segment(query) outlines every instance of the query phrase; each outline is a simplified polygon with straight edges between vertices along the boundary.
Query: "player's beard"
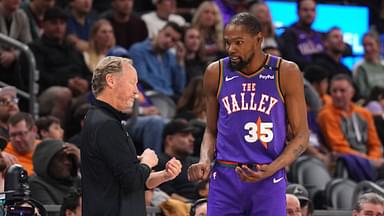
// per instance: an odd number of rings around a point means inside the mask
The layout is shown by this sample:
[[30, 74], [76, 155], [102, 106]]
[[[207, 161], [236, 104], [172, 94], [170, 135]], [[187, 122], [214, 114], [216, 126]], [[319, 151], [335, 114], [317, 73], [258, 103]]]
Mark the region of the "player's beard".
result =
[[250, 56], [245, 60], [243, 58], [239, 57], [240, 59], [238, 63], [234, 63], [230, 61], [228, 63], [230, 69], [233, 70], [237, 71], [241, 71], [248, 65], [249, 65], [253, 58], [255, 54], [253, 51]]

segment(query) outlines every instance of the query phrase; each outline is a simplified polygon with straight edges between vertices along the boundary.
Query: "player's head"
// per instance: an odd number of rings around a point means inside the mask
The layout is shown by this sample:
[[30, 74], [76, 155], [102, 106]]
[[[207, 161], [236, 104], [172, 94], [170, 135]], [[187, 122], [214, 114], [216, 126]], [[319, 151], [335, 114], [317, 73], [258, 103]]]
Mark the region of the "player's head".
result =
[[224, 32], [224, 36], [225, 48], [230, 58], [230, 67], [236, 70], [241, 70], [251, 62], [257, 50], [261, 50], [261, 44], [263, 39], [261, 31], [261, 27], [256, 17], [250, 13], [244, 12], [245, 13], [240, 13], [234, 16], [231, 20], [226, 26]]

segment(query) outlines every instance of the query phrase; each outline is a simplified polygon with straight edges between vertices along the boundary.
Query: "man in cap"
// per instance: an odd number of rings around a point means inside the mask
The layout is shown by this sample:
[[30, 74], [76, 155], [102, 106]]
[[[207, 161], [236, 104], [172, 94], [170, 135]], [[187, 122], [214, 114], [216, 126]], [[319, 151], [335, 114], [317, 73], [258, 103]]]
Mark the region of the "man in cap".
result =
[[287, 186], [286, 194], [291, 194], [297, 197], [300, 203], [300, 205], [302, 216], [312, 216], [313, 212], [313, 208], [311, 200], [310, 201], [308, 192], [305, 187], [299, 184], [291, 184]]
[[89, 83], [91, 74], [85, 63], [82, 53], [78, 51], [70, 44], [65, 41], [67, 16], [63, 10], [58, 8], [51, 8], [46, 11], [42, 25], [44, 32], [41, 38], [29, 45], [36, 59], [36, 66], [40, 73], [39, 85], [41, 95], [39, 96], [40, 110], [40, 115], [52, 115], [58, 118], [65, 124], [66, 116], [67, 112], [72, 96], [77, 96], [86, 93], [89, 89]]
[[196, 187], [196, 185], [188, 180], [187, 175], [187, 170], [190, 165], [198, 162], [198, 158], [192, 156], [194, 147], [194, 140], [193, 133], [195, 128], [189, 124], [189, 122], [183, 119], [176, 119], [169, 122], [165, 127], [163, 133], [164, 153], [159, 155], [159, 161], [158, 166], [154, 169], [159, 170], [164, 169], [167, 161], [174, 157], [180, 161], [182, 165], [181, 173], [174, 179], [161, 185], [160, 184], [160, 189], [167, 193], [172, 197], [183, 201], [194, 200], [198, 198]]

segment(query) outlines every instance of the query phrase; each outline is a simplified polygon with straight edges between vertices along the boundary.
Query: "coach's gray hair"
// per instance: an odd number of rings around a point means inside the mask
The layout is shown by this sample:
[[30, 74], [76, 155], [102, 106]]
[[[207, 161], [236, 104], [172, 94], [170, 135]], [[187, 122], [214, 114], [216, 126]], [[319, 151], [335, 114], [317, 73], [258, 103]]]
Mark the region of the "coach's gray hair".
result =
[[112, 56], [108, 56], [108, 57], [103, 58], [97, 65], [93, 74], [92, 81], [92, 91], [95, 96], [96, 96], [105, 88], [106, 84], [106, 77], [108, 74], [117, 73], [121, 73], [122, 71], [122, 67], [123, 63], [125, 63], [132, 64], [131, 60], [126, 58]]
[[384, 207], [384, 198], [376, 193], [370, 192], [371, 193], [366, 193], [360, 196], [359, 197], [354, 206], [353, 210], [360, 212], [362, 209], [362, 205], [366, 203], [372, 203], [370, 204], [380, 205]]

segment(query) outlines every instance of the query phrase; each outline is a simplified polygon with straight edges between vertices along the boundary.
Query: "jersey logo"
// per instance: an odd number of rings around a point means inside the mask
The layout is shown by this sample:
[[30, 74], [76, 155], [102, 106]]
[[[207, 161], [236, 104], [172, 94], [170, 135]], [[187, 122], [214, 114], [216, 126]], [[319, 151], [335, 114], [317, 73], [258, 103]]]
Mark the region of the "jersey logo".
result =
[[272, 79], [273, 80], [274, 79], [274, 75], [268, 75], [270, 74], [266, 75], [263, 75], [261, 74], [260, 73], [259, 78], [265, 80]]
[[234, 76], [230, 77], [226, 76], [225, 79], [226, 83], [228, 81], [234, 80], [232, 79], [238, 78], [238, 76]]
[[273, 183], [276, 184], [280, 182], [282, 180], [283, 180], [284, 177], [280, 177], [280, 178], [275, 179], [277, 178], [273, 178]]

